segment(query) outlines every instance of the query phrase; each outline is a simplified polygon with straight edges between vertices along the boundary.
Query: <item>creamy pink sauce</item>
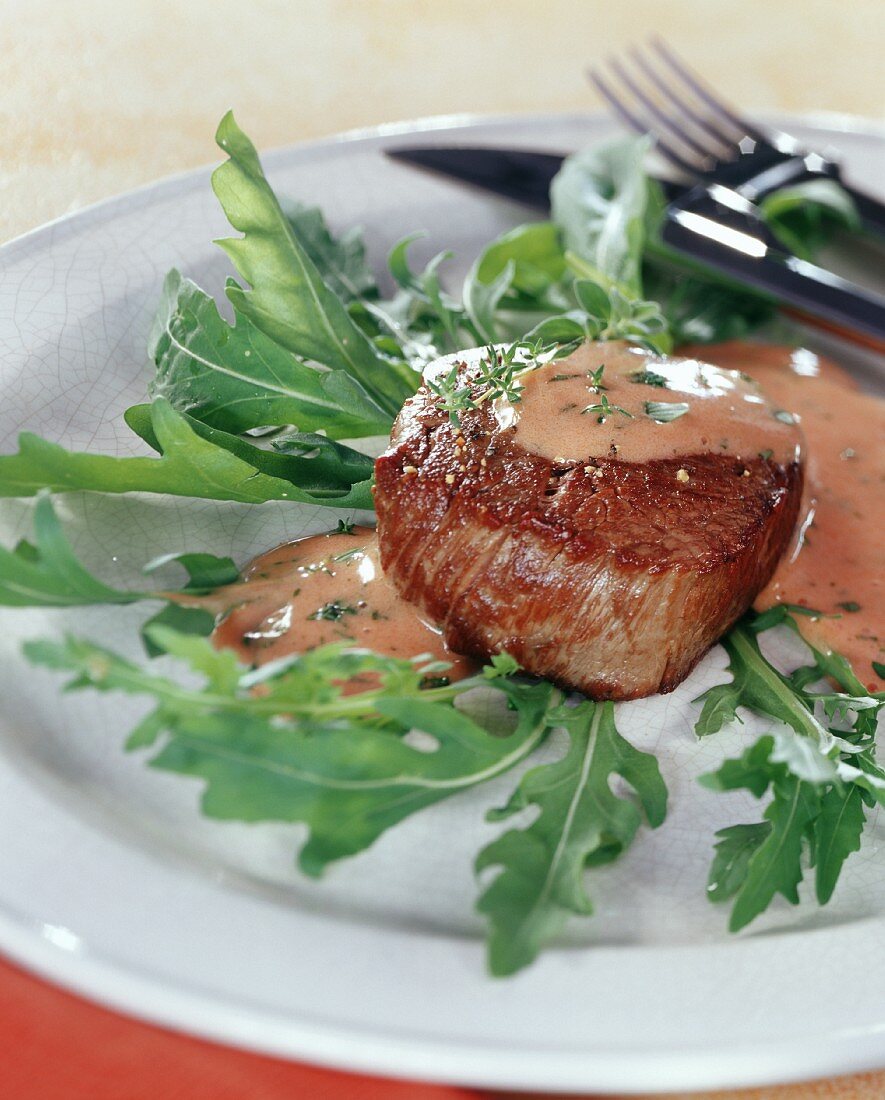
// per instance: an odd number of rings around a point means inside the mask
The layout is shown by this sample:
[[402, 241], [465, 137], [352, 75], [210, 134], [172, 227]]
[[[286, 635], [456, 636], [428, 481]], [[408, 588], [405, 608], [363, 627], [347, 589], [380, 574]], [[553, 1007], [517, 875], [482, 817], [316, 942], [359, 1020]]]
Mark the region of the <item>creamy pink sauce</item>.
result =
[[423, 620], [412, 605], [403, 600], [381, 572], [376, 534], [372, 529], [356, 527], [351, 532], [314, 536], [281, 545], [253, 560], [244, 571], [241, 582], [216, 591], [204, 604], [222, 615], [212, 637], [218, 648], [234, 649], [245, 663], [259, 665], [333, 642], [343, 642], [395, 657], [410, 658], [425, 654], [452, 664], [444, 675], [453, 680], [471, 673], [473, 664], [448, 650], [439, 630]]
[[[789, 461], [799, 453], [799, 431], [776, 412], [794, 413], [807, 443], [804, 513], [794, 543], [754, 606], [761, 610], [783, 601], [818, 609], [821, 617], [799, 619], [801, 632], [816, 646], [844, 653], [871, 691], [881, 686], [870, 660], [885, 661], [883, 588], [885, 528], [883, 515], [885, 404], [855, 391], [849, 374], [806, 350], [734, 342], [685, 350], [688, 359], [661, 359], [620, 344], [588, 345], [566, 359], [524, 374], [521, 402], [499, 402], [495, 409], [502, 431], [511, 431], [524, 448], [555, 460], [576, 461], [616, 454], [619, 459], [636, 462], [713, 450], [747, 457], [771, 451], [776, 460]], [[355, 527], [352, 533], [317, 536], [282, 545], [255, 559], [244, 571], [242, 581], [198, 602], [222, 616], [212, 638], [219, 647], [232, 648], [249, 664], [259, 664], [340, 640], [403, 659], [424, 653], [453, 664], [447, 675], [454, 680], [472, 672], [473, 663], [448, 651], [439, 629], [423, 620], [382, 575], [375, 532]], [[690, 411], [668, 423], [658, 424], [646, 414], [645, 401], [687, 402]], [[600, 395], [634, 415], [582, 413], [587, 405], [600, 404]], [[666, 381], [664, 386], [634, 380], [634, 374], [651, 371]], [[589, 376], [604, 365], [600, 388]], [[486, 353], [479, 349], [453, 357], [461, 360]], [[762, 386], [765, 396], [745, 375], [749, 374]]]
[[798, 619], [802, 634], [818, 648], [837, 651], [846, 657], [869, 690], [879, 690], [884, 682], [874, 674], [871, 661], [885, 662], [885, 464], [885, 402], [857, 392], [850, 377], [842, 369], [806, 350], [734, 342], [692, 350], [727, 368], [738, 368], [751, 374], [778, 405], [796, 415], [806, 440], [807, 456], [802, 517], [793, 543], [755, 605], [759, 611], [783, 601], [822, 611], [822, 617]]
[[[710, 451], [747, 458], [769, 453], [774, 461], [787, 464], [800, 458], [801, 436], [787, 412], [767, 398], [753, 380], [738, 370], [721, 369], [694, 358], [681, 359], [658, 356], [620, 342], [585, 344], [568, 357], [520, 374], [520, 400], [496, 399], [492, 405], [501, 431], [511, 433], [514, 441], [527, 451], [557, 462], [578, 462], [609, 457], [639, 463]], [[483, 348], [446, 358], [470, 362], [488, 354]]]

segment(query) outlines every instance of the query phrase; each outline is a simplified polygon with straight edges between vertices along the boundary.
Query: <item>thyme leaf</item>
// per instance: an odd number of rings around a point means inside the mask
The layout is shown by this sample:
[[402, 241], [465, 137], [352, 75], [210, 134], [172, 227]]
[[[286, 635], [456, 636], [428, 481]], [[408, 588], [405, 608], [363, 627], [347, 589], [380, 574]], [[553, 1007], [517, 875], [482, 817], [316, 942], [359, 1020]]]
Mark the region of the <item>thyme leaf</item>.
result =
[[620, 406], [611, 404], [605, 394], [603, 393], [599, 395], [599, 403], [591, 404], [582, 409], [582, 415], [593, 413], [597, 413], [597, 422], [601, 424], [605, 422], [612, 414], [618, 413], [632, 420], [634, 415]]

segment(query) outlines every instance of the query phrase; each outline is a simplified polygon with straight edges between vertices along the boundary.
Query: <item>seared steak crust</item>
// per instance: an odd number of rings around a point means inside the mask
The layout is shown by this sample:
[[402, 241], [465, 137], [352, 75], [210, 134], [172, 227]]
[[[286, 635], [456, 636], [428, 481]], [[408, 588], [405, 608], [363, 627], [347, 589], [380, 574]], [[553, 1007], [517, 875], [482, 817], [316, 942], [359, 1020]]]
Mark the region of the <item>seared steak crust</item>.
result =
[[376, 502], [382, 566], [402, 595], [443, 628], [450, 649], [481, 659], [506, 650], [527, 670], [598, 699], [628, 699], [673, 689], [750, 604], [771, 575], [795, 525], [801, 493], [802, 466], [710, 453], [632, 464], [607, 455], [562, 465], [521, 449], [497, 424], [489, 403], [463, 414], [457, 428], [425, 386], [400, 411], [388, 449], [376, 462]]

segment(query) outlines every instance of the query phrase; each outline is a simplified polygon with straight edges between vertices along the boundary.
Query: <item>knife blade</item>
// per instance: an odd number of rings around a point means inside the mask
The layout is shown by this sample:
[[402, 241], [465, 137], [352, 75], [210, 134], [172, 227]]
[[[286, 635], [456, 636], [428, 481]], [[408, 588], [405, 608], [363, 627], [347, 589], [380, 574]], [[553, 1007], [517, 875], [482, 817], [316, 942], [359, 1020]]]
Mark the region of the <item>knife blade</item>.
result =
[[543, 211], [549, 211], [549, 189], [551, 181], [559, 170], [566, 154], [562, 154], [481, 147], [428, 146], [424, 147], [393, 147], [385, 150], [385, 156], [474, 186]]
[[[384, 150], [387, 157], [482, 189], [544, 212], [550, 212], [549, 189], [567, 154], [480, 146], [423, 146], [419, 147], [392, 147]], [[684, 191], [685, 187], [668, 180], [659, 180], [669, 201]]]

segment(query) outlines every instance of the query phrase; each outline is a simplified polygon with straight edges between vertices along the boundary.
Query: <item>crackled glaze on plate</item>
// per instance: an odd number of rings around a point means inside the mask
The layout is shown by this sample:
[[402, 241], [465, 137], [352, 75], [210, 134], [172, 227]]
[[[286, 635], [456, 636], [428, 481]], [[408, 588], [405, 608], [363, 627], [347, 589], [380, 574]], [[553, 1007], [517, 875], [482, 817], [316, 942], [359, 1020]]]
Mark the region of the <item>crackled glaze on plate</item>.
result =
[[[759, 728], [754, 724], [700, 743], [693, 737], [691, 699], [721, 676], [724, 654], [716, 649], [675, 694], [623, 706], [618, 724], [638, 746], [659, 751], [673, 802], [667, 823], [589, 881], [598, 912], [591, 921], [572, 921], [565, 940], [514, 980], [494, 982], [485, 976], [471, 859], [494, 832], [483, 811], [504, 801], [514, 776], [427, 810], [315, 884], [298, 877], [292, 864], [299, 828], [218, 824], [198, 816], [199, 784], [151, 771], [122, 751], [123, 734], [142, 712], [137, 700], [91, 694], [60, 696], [56, 676], [27, 667], [19, 655], [21, 640], [74, 629], [138, 657], [136, 629], [146, 610], [135, 607], [76, 611], [4, 611], [0, 649], [0, 947], [36, 970], [106, 1003], [168, 1025], [254, 1048], [353, 1069], [506, 1087], [627, 1091], [769, 1082], [885, 1064], [885, 962], [885, 830], [877, 824], [827, 910], [776, 904], [750, 934], [728, 939], [724, 914], [703, 897], [712, 833], [723, 824], [759, 815], [750, 798], [706, 792], [694, 780]], [[140, 449], [119, 414], [142, 397], [149, 372], [143, 347], [164, 272], [174, 264], [209, 288], [221, 287], [227, 262], [209, 242], [226, 230], [203, 171], [111, 201], [13, 242], [0, 252], [0, 450], [10, 451], [22, 426], [70, 446], [123, 454]], [[372, 258], [416, 227], [429, 230], [425, 254], [451, 246], [463, 272], [481, 244], [526, 216], [521, 208], [415, 173], [378, 155], [399, 136], [386, 132], [277, 152], [265, 158], [273, 183], [285, 194], [324, 206], [334, 227], [364, 224]], [[185, 548], [233, 555], [240, 563], [280, 542], [328, 527], [321, 509], [72, 494], [59, 502], [77, 553], [110, 584], [135, 583], [140, 565], [161, 553]], [[424, 127], [421, 140], [567, 149], [596, 140], [609, 126], [593, 118], [556, 116]], [[840, 148], [856, 181], [874, 189], [885, 171], [885, 139], [872, 133], [797, 127], [810, 144]], [[7, 546], [29, 530], [31, 502], [2, 501], [0, 539]], [[872, 386], [874, 361], [853, 359], [853, 368]]]

